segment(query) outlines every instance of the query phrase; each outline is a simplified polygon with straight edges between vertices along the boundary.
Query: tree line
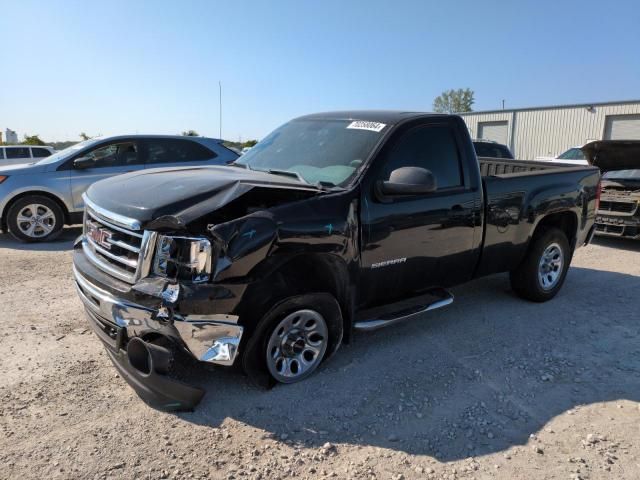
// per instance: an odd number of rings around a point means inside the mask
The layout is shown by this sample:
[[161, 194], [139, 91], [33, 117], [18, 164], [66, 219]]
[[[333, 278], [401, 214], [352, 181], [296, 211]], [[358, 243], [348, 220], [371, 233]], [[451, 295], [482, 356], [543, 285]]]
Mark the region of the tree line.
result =
[[[433, 111], [437, 113], [445, 113], [449, 114], [471, 112], [475, 100], [474, 95], [474, 91], [468, 88], [463, 88], [447, 90], [435, 98], [433, 102]], [[38, 134], [30, 135], [25, 134], [21, 145], [40, 146], [48, 145], [39, 136]], [[228, 147], [235, 148], [241, 150], [247, 147], [252, 147], [259, 141], [254, 139], [241, 142], [225, 141], [224, 144]], [[54, 142], [50, 144], [56, 149], [63, 149], [78, 142], [68, 141], [66, 142]], [[190, 129], [182, 132], [181, 136], [200, 136], [197, 131]], [[79, 135], [81, 142], [93, 138], [82, 131]], [[0, 142], [0, 144], [7, 144], [4, 142]]]

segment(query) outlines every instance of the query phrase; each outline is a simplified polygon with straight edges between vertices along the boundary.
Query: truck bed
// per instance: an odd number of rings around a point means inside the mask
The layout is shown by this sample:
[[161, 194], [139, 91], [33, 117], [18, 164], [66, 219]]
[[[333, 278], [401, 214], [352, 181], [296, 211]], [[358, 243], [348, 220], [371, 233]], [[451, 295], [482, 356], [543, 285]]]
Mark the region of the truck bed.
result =
[[519, 264], [526, 250], [526, 246], [537, 221], [537, 211], [571, 211], [576, 213], [577, 227], [576, 245], [582, 244], [588, 234], [589, 216], [591, 221], [595, 215], [593, 205], [589, 209], [582, 201], [583, 196], [595, 198], [595, 193], [600, 175], [596, 167], [585, 165], [576, 165], [531, 161], [478, 158], [484, 189], [485, 215], [484, 246], [482, 258], [478, 270], [479, 275], [500, 272]]
[[478, 157], [481, 174], [484, 177], [505, 175], [554, 170], [563, 170], [567, 168], [579, 168], [585, 166], [569, 164], [553, 163], [540, 161], [520, 160], [502, 159], [483, 157]]

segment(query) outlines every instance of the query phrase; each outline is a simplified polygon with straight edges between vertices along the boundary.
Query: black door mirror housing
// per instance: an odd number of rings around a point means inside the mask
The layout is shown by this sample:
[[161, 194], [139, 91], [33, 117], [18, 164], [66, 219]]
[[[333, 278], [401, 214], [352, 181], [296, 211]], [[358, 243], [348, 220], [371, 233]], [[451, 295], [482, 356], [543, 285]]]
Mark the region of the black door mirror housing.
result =
[[95, 166], [95, 160], [91, 157], [86, 156], [84, 157], [80, 157], [74, 160], [73, 164], [75, 169], [83, 169], [90, 168], [94, 166]]
[[381, 194], [386, 196], [409, 195], [419, 195], [434, 192], [437, 188], [437, 183], [435, 178], [430, 170], [419, 167], [402, 167], [392, 171], [387, 181], [378, 181], [377, 188]]

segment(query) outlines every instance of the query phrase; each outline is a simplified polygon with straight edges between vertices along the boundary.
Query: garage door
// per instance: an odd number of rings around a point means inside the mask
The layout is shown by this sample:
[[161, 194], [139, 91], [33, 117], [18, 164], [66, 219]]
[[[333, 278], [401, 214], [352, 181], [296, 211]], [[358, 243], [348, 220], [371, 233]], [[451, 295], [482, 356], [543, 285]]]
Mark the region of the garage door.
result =
[[604, 140], [640, 140], [640, 115], [618, 115], [614, 116], [607, 116], [606, 120]]
[[491, 140], [506, 145], [508, 144], [508, 121], [496, 121], [494, 122], [480, 122], [478, 125], [478, 138], [487, 140]]

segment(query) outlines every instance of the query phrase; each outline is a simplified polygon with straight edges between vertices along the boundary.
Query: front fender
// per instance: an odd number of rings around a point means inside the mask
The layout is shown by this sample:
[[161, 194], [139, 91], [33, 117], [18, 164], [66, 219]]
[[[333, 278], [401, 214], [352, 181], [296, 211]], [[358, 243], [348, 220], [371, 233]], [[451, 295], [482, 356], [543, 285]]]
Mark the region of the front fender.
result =
[[[54, 197], [61, 203], [62, 203], [68, 212], [73, 212], [73, 206], [69, 201], [69, 195], [64, 193], [63, 189], [53, 188], [41, 185], [28, 184], [12, 188], [0, 201], [0, 217], [5, 217], [7, 207], [16, 199], [25, 194], [32, 194], [34, 195], [43, 194]], [[19, 180], [20, 176], [15, 178]]]

